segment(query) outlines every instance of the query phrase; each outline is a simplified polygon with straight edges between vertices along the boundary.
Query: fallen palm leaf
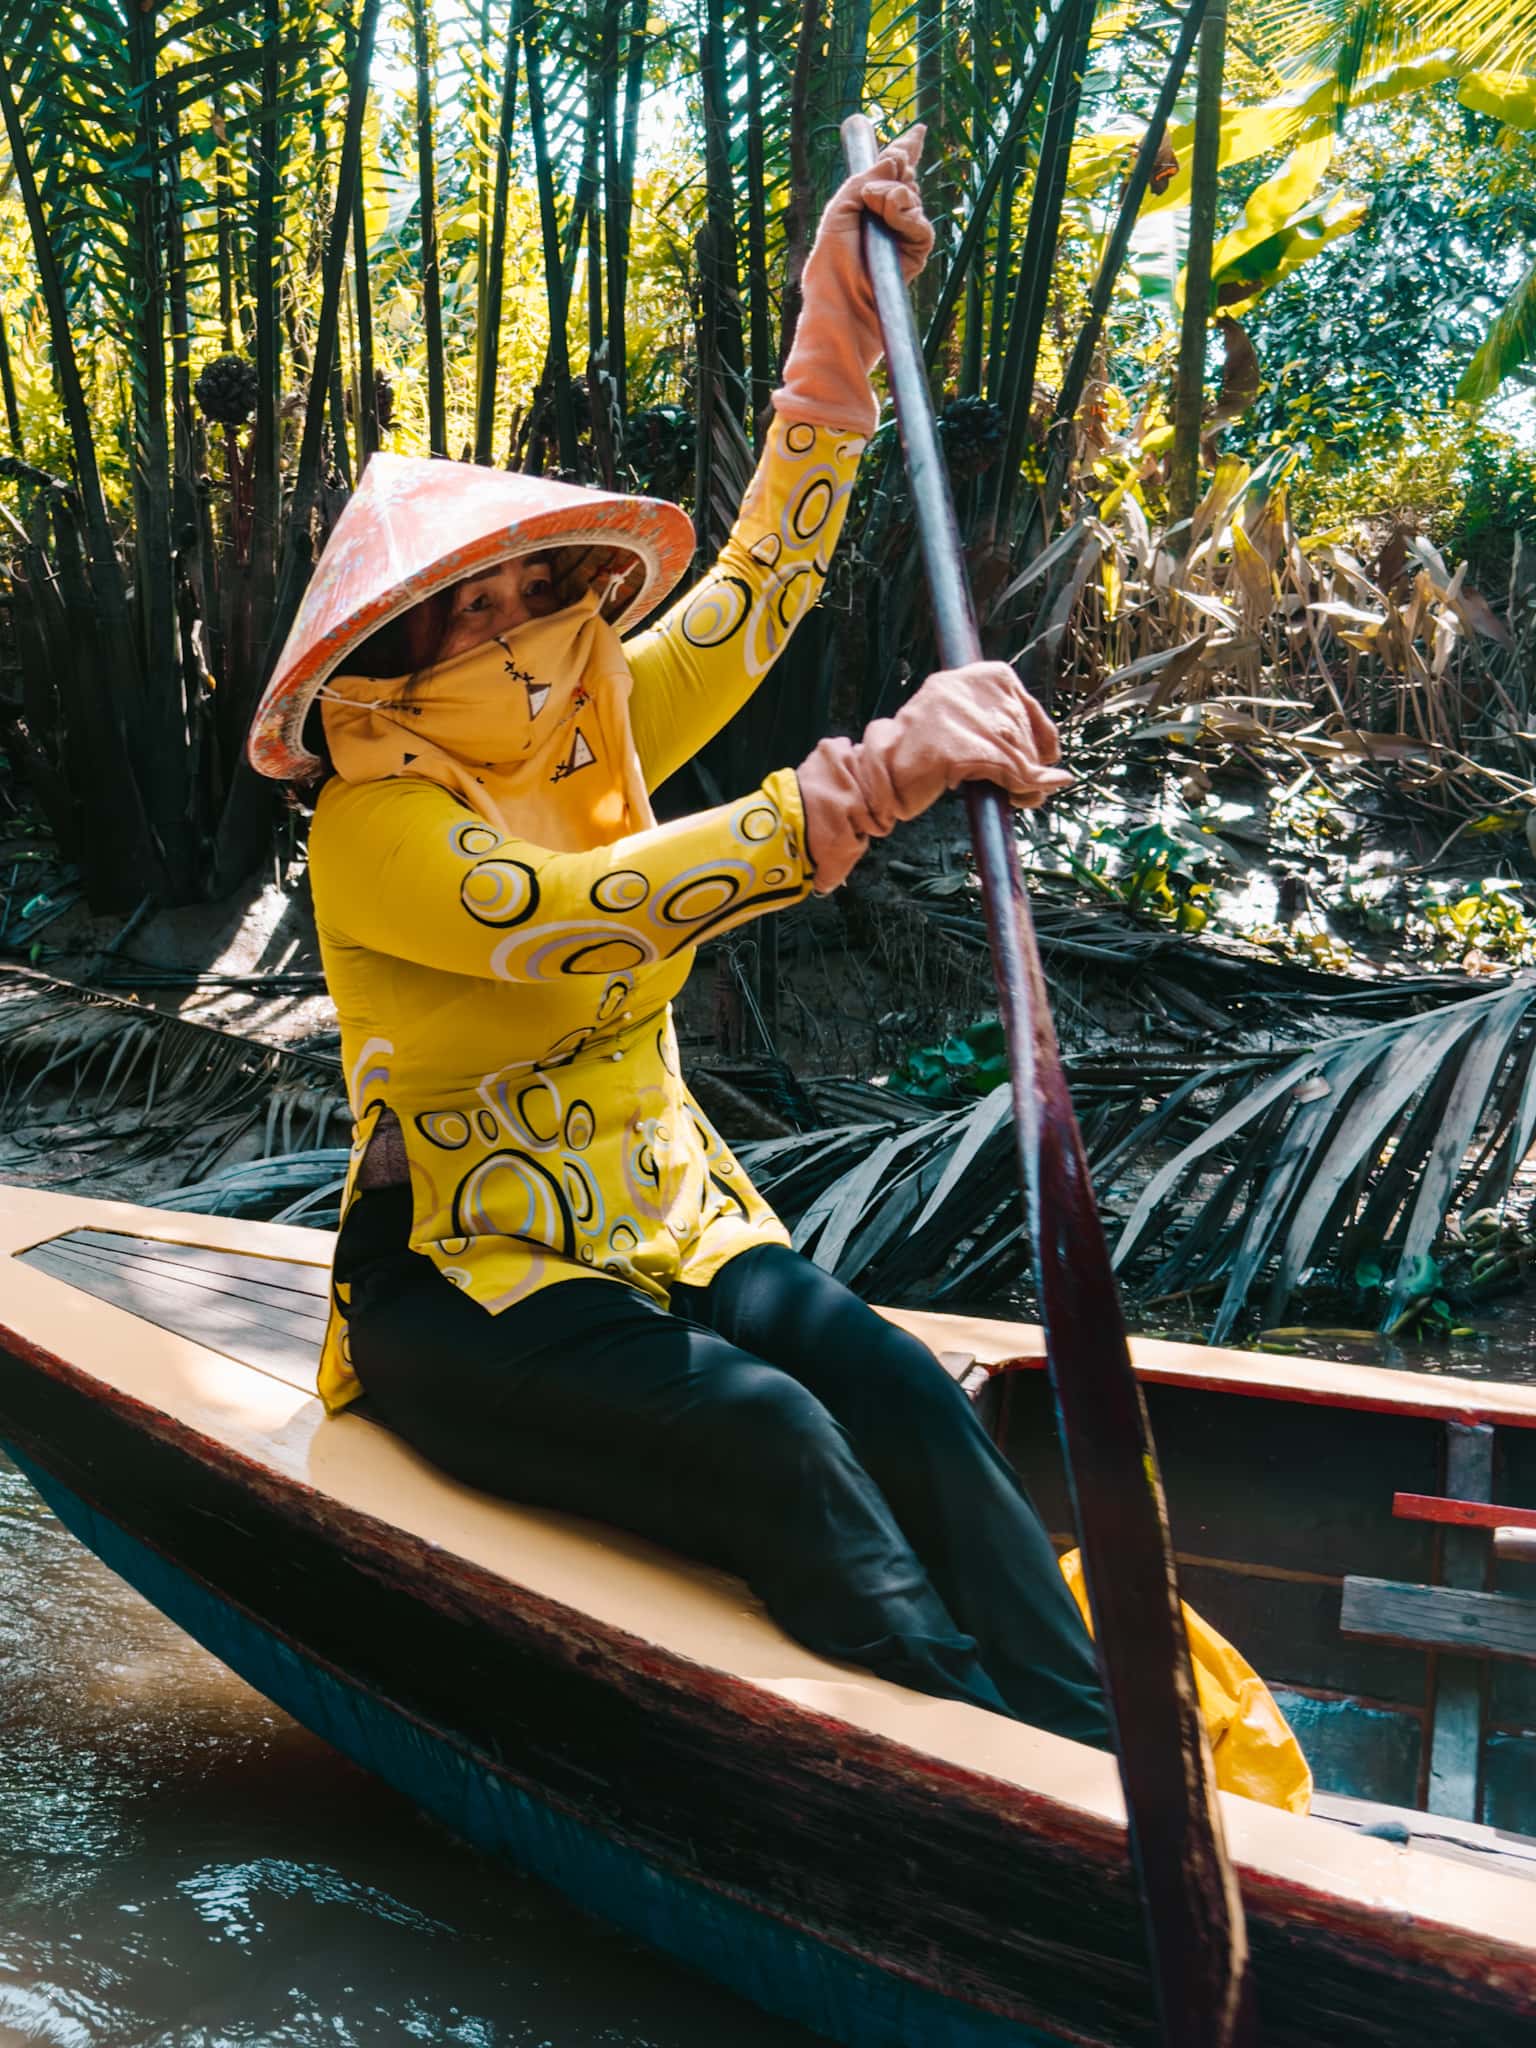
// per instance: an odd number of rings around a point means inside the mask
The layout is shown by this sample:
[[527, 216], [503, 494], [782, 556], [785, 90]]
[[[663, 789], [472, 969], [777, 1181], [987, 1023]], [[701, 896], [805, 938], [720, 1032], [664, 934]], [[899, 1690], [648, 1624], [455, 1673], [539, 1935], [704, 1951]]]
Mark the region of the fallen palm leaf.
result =
[[[1383, 1325], [1398, 1319], [1414, 1289], [1414, 1276], [1460, 1199], [1487, 1205], [1506, 1196], [1536, 1128], [1536, 976], [1522, 976], [1507, 988], [1398, 1022], [1374, 1027], [1280, 1058], [1261, 1080], [1249, 1066], [1211, 1070], [1208, 1091], [1231, 1081], [1218, 1112], [1144, 1183], [1115, 1251], [1116, 1266], [1124, 1269], [1158, 1237], [1174, 1239], [1149, 1283], [1162, 1293], [1225, 1283], [1210, 1340], [1227, 1337], [1263, 1276], [1269, 1276], [1266, 1318], [1276, 1322], [1292, 1292], [1311, 1275], [1345, 1278], [1367, 1250], [1397, 1262]], [[1117, 1168], [1146, 1153], [1163, 1115], [1159, 1110], [1122, 1146]]]
[[125, 1177], [139, 1187], [151, 1162], [174, 1157], [185, 1180], [198, 1179], [243, 1140], [269, 1150], [319, 1143], [347, 1116], [338, 1061], [326, 1054], [274, 1046], [20, 968], [0, 971], [0, 1152], [29, 1182], [64, 1186], [88, 1173], [96, 1181]]

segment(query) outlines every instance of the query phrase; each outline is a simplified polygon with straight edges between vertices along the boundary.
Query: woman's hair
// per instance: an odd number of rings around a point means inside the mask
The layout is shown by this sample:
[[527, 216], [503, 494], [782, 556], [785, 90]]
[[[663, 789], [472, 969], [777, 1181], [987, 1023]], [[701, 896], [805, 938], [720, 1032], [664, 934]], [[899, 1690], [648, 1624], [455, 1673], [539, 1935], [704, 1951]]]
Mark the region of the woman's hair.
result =
[[337, 670], [338, 674], [381, 678], [414, 677], [435, 663], [447, 634], [458, 584], [440, 590], [381, 627], [347, 655]]

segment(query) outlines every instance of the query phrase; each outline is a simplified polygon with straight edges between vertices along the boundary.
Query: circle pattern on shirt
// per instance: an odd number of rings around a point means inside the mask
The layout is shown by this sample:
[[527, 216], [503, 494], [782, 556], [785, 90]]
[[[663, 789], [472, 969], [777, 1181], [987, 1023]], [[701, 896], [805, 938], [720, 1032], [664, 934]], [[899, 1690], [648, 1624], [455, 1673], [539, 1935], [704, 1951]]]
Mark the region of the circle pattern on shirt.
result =
[[495, 928], [504, 928], [522, 923], [536, 911], [539, 901], [539, 889], [534, 871], [524, 863], [508, 859], [480, 860], [464, 878], [461, 888], [461, 902], [476, 922]]
[[680, 878], [657, 905], [657, 915], [669, 925], [690, 925], [719, 915], [741, 894], [742, 882], [739, 874], [714, 871], [702, 873], [695, 871]]
[[562, 1175], [572, 1213], [578, 1226], [589, 1235], [596, 1235], [602, 1228], [605, 1211], [600, 1191], [590, 1170], [580, 1161], [568, 1158], [562, 1162]]
[[825, 526], [835, 500], [834, 484], [828, 475], [816, 476], [795, 502], [790, 511], [790, 524], [795, 537], [803, 542], [813, 538]]
[[466, 856], [477, 859], [491, 853], [501, 842], [495, 830], [484, 822], [469, 822], [455, 825], [450, 836], [455, 849]]
[[711, 648], [725, 644], [740, 630], [754, 603], [754, 594], [750, 585], [742, 578], [724, 577], [710, 583], [688, 607], [683, 616], [681, 628], [685, 640], [696, 648]]
[[572, 1151], [584, 1151], [590, 1144], [596, 1132], [596, 1119], [591, 1107], [585, 1100], [575, 1100], [570, 1106], [565, 1117], [564, 1134], [566, 1144]]
[[441, 1149], [458, 1150], [468, 1143], [472, 1133], [468, 1117], [459, 1111], [422, 1112], [415, 1117], [416, 1126], [430, 1143]]
[[573, 1253], [576, 1233], [570, 1205], [561, 1181], [537, 1160], [509, 1148], [493, 1152], [477, 1163], [461, 1180], [453, 1198], [452, 1217], [454, 1233], [473, 1237], [510, 1235], [528, 1238], [569, 1258]]
[[521, 1089], [516, 1096], [516, 1118], [523, 1131], [536, 1148], [542, 1150], [554, 1146], [561, 1132], [561, 1100], [554, 1087], [547, 1080], [537, 1079]]
[[[601, 924], [573, 922], [525, 928], [509, 936], [494, 948], [490, 963], [493, 974], [505, 980], [548, 981], [562, 975], [614, 975], [642, 966], [660, 957], [657, 947], [631, 924], [617, 930]], [[553, 1064], [548, 1055], [540, 1064]]]
[[619, 914], [631, 911], [643, 904], [650, 892], [650, 881], [640, 871], [620, 870], [600, 878], [590, 890], [590, 899], [599, 910]]

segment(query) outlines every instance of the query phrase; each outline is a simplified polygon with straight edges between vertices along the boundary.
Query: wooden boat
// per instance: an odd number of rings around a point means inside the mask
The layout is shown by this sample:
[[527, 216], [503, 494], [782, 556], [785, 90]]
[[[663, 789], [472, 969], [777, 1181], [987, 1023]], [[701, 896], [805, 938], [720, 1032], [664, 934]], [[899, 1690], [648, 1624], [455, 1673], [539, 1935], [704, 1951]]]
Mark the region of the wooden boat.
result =
[[[1150, 2043], [1157, 2039], [1114, 1765], [1100, 1754], [957, 1704], [931, 1701], [810, 1656], [775, 1630], [739, 1583], [577, 1518], [514, 1509], [447, 1481], [359, 1411], [326, 1420], [310, 1389], [331, 1245], [323, 1233], [162, 1212], [0, 1188], [0, 1439], [62, 1519], [106, 1562], [275, 1702], [475, 1842], [517, 1860], [590, 1908], [767, 2007], [840, 2041], [931, 2048]], [[1188, 1596], [1267, 1673], [1310, 1751], [1322, 1791], [1314, 1819], [1225, 1799], [1226, 1822], [1246, 1901], [1265, 2048], [1420, 2042], [1514, 2048], [1536, 2025], [1536, 1565], [1491, 1559], [1492, 1527], [1536, 1526], [1536, 1389], [1142, 1342], [1136, 1350], [1163, 1455]], [[1067, 1527], [1037, 1333], [1016, 1325], [901, 1315], [987, 1401], [1054, 1527]]]

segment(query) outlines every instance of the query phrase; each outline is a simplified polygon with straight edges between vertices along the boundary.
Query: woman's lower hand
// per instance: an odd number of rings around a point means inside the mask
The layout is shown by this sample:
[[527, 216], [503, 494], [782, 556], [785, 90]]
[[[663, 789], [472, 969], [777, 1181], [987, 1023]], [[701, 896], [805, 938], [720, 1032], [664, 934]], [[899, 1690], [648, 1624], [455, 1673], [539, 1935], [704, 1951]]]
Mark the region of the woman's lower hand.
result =
[[873, 837], [886, 836], [898, 822], [919, 816], [943, 793], [975, 780], [1002, 787], [1015, 805], [1031, 809], [1070, 784], [1073, 777], [1059, 766], [1059, 736], [1051, 720], [1008, 664], [986, 661], [932, 674], [893, 718], [873, 721], [857, 744], [846, 739], [824, 739], [798, 771], [818, 894], [839, 886]]
[[[970, 781], [991, 782], [1004, 790], [1017, 807], [1033, 808], [1072, 783], [1073, 777], [1060, 767], [1060, 737], [1055, 725], [1009, 664], [983, 660], [957, 669], [933, 672], [893, 720], [876, 722], [865, 734], [866, 746], [874, 737], [890, 777], [899, 820], [917, 816], [945, 791]], [[895, 729], [889, 740], [878, 729], [886, 724]]]

